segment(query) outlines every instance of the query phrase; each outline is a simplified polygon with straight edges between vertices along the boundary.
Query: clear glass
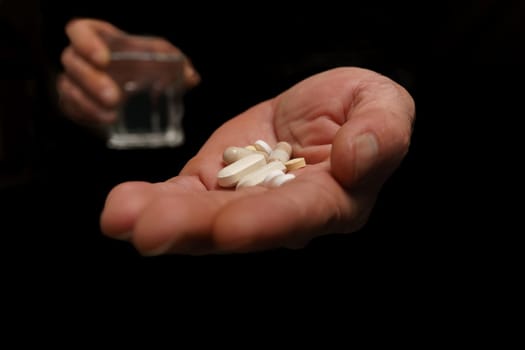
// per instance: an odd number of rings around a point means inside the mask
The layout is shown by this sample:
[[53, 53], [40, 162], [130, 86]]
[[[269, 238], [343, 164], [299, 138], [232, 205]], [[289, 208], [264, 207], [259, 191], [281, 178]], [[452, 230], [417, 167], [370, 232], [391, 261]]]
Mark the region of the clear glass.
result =
[[185, 91], [184, 87], [183, 70], [184, 56], [174, 47], [162, 38], [146, 36], [130, 35], [123, 35], [106, 39], [111, 52], [111, 61], [107, 69], [108, 73], [119, 86], [123, 97], [118, 109], [118, 116], [116, 122], [109, 127], [107, 144], [109, 148], [120, 149], [174, 147], [181, 145], [184, 141], [184, 132], [182, 124], [184, 113], [183, 95]]

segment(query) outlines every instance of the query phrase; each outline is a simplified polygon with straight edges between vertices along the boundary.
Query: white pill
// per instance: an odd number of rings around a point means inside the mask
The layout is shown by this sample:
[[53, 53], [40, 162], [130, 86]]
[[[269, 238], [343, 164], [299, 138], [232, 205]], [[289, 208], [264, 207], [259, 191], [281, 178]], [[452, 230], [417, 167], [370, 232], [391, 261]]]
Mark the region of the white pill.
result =
[[233, 146], [226, 148], [223, 153], [223, 160], [226, 164], [230, 164], [236, 161], [249, 155], [255, 154], [254, 153], [254, 151], [252, 151], [243, 147], [236, 147]]
[[283, 162], [283, 163], [289, 160], [292, 152], [292, 146], [287, 142], [282, 141], [284, 142], [279, 142], [276, 146], [271, 152], [269, 157], [269, 161], [272, 161], [277, 160]]
[[238, 160], [228, 165], [219, 171], [217, 175], [218, 184], [223, 187], [231, 187], [236, 185], [239, 180], [247, 174], [265, 165], [266, 163], [265, 158], [262, 154], [254, 153]]
[[285, 174], [283, 170], [272, 170], [266, 175], [262, 183], [263, 185], [267, 185], [270, 184], [270, 183], [274, 177]]
[[254, 144], [254, 147], [259, 151], [267, 153], [269, 156], [272, 151], [272, 149], [265, 141], [261, 140], [257, 140]]
[[285, 174], [274, 177], [269, 183], [269, 187], [278, 187], [287, 182], [296, 178], [294, 174]]
[[283, 163], [279, 162], [271, 162], [247, 174], [240, 179], [236, 187], [237, 189], [245, 187], [254, 186], [261, 184], [265, 178], [270, 172], [275, 170], [279, 170], [283, 172], [286, 168]]

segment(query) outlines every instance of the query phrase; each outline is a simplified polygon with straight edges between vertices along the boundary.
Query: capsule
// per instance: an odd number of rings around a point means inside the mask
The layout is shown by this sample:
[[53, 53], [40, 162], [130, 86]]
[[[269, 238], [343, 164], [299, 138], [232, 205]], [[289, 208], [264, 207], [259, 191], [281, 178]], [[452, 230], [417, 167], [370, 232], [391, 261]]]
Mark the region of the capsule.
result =
[[236, 161], [249, 155], [255, 154], [253, 153], [256, 152], [243, 147], [238, 147], [232, 146], [226, 148], [223, 153], [223, 160], [226, 164], [230, 164]]
[[292, 146], [287, 142], [283, 141], [278, 143], [274, 149], [270, 153], [268, 161], [280, 161], [284, 163], [288, 161], [290, 158], [292, 151]]

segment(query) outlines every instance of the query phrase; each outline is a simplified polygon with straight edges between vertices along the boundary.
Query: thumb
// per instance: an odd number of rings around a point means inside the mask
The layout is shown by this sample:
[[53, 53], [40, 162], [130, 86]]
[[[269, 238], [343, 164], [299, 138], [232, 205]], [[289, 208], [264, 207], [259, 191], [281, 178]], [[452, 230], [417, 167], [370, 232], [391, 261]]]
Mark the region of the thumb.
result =
[[413, 99], [405, 89], [387, 78], [382, 77], [376, 81], [363, 83], [354, 94], [355, 101], [346, 117], [346, 121], [336, 134], [333, 143], [331, 156], [332, 172], [334, 176], [344, 187], [348, 188], [366, 184], [381, 185], [391, 174], [401, 162], [408, 150], [412, 131], [412, 124], [415, 114], [415, 108]]

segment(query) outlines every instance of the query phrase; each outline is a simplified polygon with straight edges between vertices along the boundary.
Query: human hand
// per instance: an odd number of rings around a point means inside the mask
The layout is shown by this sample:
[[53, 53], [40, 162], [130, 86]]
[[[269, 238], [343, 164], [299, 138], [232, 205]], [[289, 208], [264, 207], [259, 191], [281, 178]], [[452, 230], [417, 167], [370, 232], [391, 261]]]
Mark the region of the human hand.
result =
[[[109, 193], [101, 218], [102, 231], [110, 237], [130, 240], [141, 254], [152, 255], [169, 253], [200, 254], [256, 251], [280, 247], [298, 248], [303, 246], [316, 236], [332, 233], [348, 233], [358, 230], [366, 223], [383, 183], [398, 166], [408, 150], [415, 113], [414, 101], [405, 89], [391, 80], [372, 71], [356, 68], [337, 68], [313, 76], [299, 83], [275, 98], [261, 103], [232, 119], [216, 130], [196, 155], [186, 165], [178, 176], [161, 183], [129, 182], [118, 185]], [[293, 147], [293, 157], [305, 157], [308, 165], [294, 172], [298, 177], [277, 188], [257, 186], [234, 190], [220, 188], [217, 183], [217, 172], [223, 167], [222, 154], [226, 147], [248, 145], [259, 139], [266, 140], [271, 146], [280, 141], [288, 141]]]
[[[108, 41], [127, 34], [108, 22], [92, 19], [75, 19], [68, 23], [65, 30], [71, 43], [63, 50], [61, 58], [64, 70], [57, 80], [57, 88], [60, 99], [60, 106], [63, 112], [74, 121], [90, 125], [103, 125], [113, 123], [116, 117], [116, 108], [121, 100], [122, 95], [116, 82], [107, 74], [106, 70], [110, 63], [110, 50], [108, 46]], [[183, 71], [186, 86], [190, 88], [199, 83], [200, 78], [189, 60], [185, 58]], [[167, 41], [163, 39], [154, 43], [160, 49], [172, 49], [181, 52]], [[137, 37], [131, 40], [141, 40]]]

